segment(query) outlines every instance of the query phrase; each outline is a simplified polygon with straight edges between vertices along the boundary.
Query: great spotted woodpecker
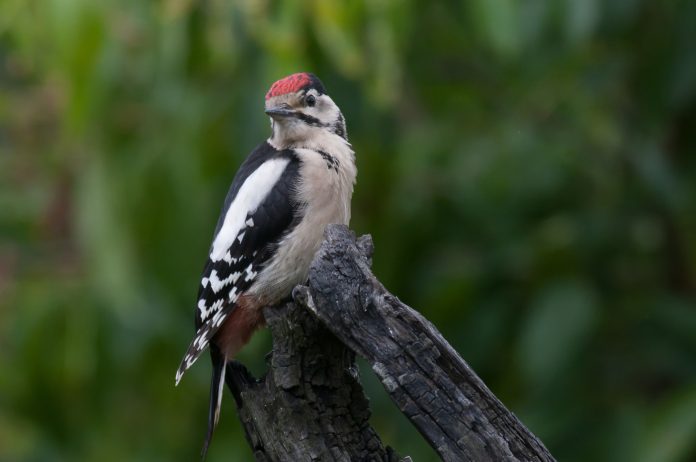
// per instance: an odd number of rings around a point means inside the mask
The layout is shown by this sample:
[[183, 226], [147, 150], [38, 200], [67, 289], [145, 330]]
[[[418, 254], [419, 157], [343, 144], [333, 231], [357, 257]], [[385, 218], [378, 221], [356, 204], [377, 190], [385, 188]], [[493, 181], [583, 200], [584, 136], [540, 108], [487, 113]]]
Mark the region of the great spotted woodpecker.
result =
[[224, 202], [200, 284], [195, 315], [196, 333], [176, 374], [177, 385], [184, 373], [209, 346], [212, 360], [212, 375], [207, 433], [202, 453], [204, 458], [219, 418], [226, 364], [248, 341], [253, 332], [263, 324], [262, 308], [273, 305], [289, 296], [294, 286], [306, 281], [310, 264], [321, 243], [325, 227], [332, 223], [348, 224], [351, 213], [351, 199], [357, 172], [354, 153], [347, 139], [344, 117], [317, 77], [309, 73], [297, 73], [275, 82], [265, 96], [265, 113], [270, 116], [272, 133], [268, 139], [255, 148], [240, 167], [234, 178]]

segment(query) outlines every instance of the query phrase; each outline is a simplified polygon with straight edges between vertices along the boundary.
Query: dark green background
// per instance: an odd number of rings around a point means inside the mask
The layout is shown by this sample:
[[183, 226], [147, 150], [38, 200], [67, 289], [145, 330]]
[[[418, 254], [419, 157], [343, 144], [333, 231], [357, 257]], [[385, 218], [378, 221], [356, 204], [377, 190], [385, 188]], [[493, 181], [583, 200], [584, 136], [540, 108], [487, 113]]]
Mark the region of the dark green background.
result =
[[[196, 461], [206, 426], [209, 364], [201, 360], [175, 389], [174, 372], [192, 335], [195, 293], [219, 208], [233, 174], [245, 155], [270, 133], [262, 98], [273, 80], [303, 69], [318, 74], [346, 117], [359, 168], [351, 227], [375, 237], [375, 272], [392, 292], [430, 318], [492, 389], [563, 461], [687, 462], [696, 460], [696, 1], [598, 0], [474, 0], [458, 2], [399, 0], [274, 2], [270, 0], [1, 0], [0, 5], [0, 461]], [[392, 405], [369, 369], [361, 368], [374, 411], [372, 421], [387, 443], [420, 462], [436, 457]], [[228, 395], [209, 461], [251, 460]], [[263, 331], [240, 357], [260, 375], [270, 339]]]

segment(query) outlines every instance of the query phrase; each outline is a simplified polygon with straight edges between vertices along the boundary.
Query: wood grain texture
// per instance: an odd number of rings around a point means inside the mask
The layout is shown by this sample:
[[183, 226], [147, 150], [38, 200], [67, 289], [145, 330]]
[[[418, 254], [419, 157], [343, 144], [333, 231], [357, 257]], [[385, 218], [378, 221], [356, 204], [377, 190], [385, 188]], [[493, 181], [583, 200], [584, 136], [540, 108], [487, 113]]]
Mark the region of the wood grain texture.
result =
[[400, 460], [390, 448], [385, 448], [376, 432], [369, 424], [370, 409], [359, 380], [354, 354], [341, 343], [305, 308], [291, 302], [264, 311], [273, 337], [273, 351], [268, 357], [268, 372], [261, 380], [255, 380], [240, 363], [235, 361], [228, 363], [226, 381], [235, 398], [239, 417], [245, 430], [247, 439], [257, 461], [365, 461], [396, 462]]
[[258, 460], [290, 461], [295, 460], [377, 460], [394, 461], [399, 459], [390, 448], [385, 448], [368, 422], [368, 404], [360, 385], [354, 359], [355, 353], [365, 358], [395, 403], [444, 461], [555, 461], [548, 449], [494, 395], [430, 322], [386, 290], [370, 271], [373, 248], [369, 235], [357, 239], [346, 226], [332, 225], [327, 228], [324, 242], [311, 267], [307, 287], [298, 285], [293, 295], [296, 302], [264, 311], [275, 342], [268, 375], [261, 381], [255, 382], [237, 362], [228, 366], [228, 385], [235, 394], [248, 439]]
[[369, 269], [373, 245], [369, 236], [358, 239], [345, 226], [332, 226], [327, 229], [325, 242], [316, 257], [310, 271], [306, 303], [330, 331], [342, 342], [367, 360], [396, 404], [445, 461], [554, 461], [546, 448], [494, 395], [430, 322], [386, 290]]

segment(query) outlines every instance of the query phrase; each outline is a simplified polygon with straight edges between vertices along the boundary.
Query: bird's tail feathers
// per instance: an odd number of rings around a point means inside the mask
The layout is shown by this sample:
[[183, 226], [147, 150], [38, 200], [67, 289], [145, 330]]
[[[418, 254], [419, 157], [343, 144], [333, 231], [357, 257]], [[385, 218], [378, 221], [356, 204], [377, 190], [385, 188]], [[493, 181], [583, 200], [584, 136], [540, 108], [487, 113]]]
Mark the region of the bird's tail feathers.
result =
[[215, 335], [229, 314], [235, 307], [235, 305], [230, 305], [218, 313], [199, 328], [194, 338], [190, 344], [177, 370], [175, 378], [175, 385], [178, 385], [185, 372], [192, 366], [205, 350], [208, 346], [211, 338]]
[[227, 359], [217, 348], [213, 347], [211, 351], [212, 367], [213, 365], [211, 384], [207, 433], [201, 453], [202, 460], [205, 459], [213, 434], [219, 420], [223, 392], [225, 381], [225, 376]]

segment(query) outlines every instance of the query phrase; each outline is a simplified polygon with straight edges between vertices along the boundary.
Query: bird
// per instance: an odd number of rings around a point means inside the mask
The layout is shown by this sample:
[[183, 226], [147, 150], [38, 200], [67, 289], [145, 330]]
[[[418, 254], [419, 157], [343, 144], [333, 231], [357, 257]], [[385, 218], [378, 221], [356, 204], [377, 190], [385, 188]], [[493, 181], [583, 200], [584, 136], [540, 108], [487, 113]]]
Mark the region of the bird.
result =
[[263, 308], [272, 306], [289, 297], [295, 285], [306, 282], [311, 262], [321, 243], [326, 226], [334, 223], [348, 225], [351, 217], [351, 201], [357, 174], [355, 154], [348, 140], [345, 119], [337, 105], [327, 93], [321, 81], [313, 73], [299, 72], [285, 77], [273, 83], [265, 96], [264, 110], [271, 122], [271, 135], [251, 152], [236, 172], [223, 204], [200, 281], [195, 312], [195, 334], [176, 373], [175, 385], [207, 348], [211, 352], [212, 370], [207, 432], [201, 454], [205, 458], [219, 417], [227, 364], [248, 341], [254, 332], [264, 324]]

